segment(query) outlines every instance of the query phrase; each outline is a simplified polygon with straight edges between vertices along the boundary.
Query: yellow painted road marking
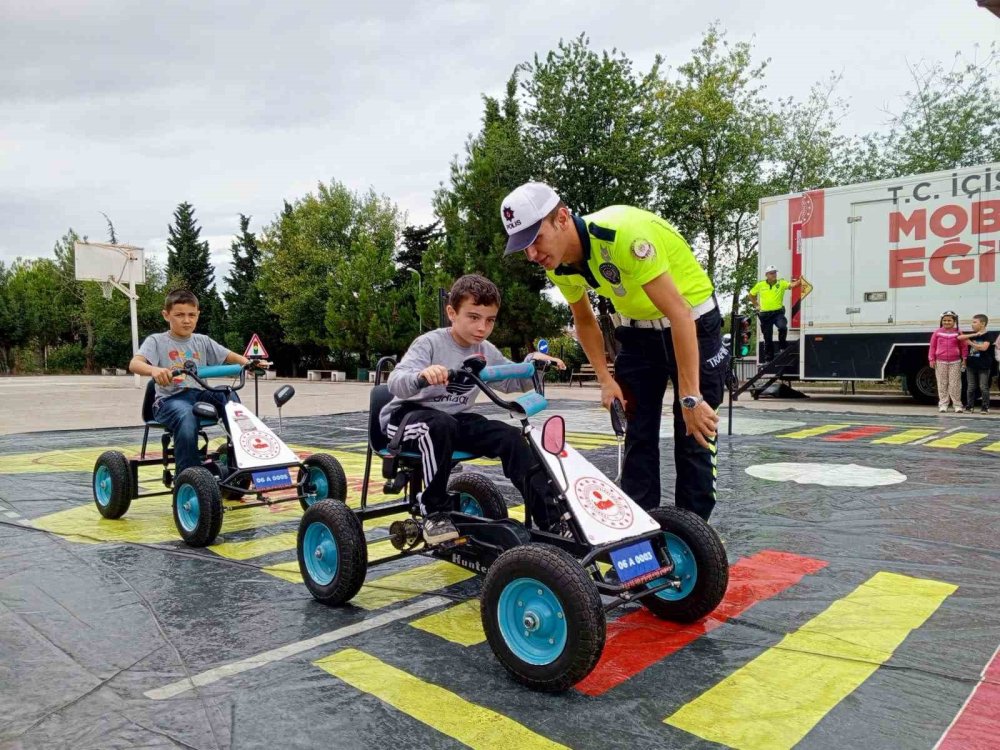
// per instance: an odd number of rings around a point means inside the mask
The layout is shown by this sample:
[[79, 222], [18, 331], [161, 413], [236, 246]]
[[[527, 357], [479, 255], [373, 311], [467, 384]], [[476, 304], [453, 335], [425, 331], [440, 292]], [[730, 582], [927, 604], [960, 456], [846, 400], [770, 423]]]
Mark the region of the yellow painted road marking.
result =
[[241, 560], [246, 560], [272, 553], [296, 549], [297, 535], [294, 531], [266, 536], [262, 538], [236, 542], [226, 542], [210, 546], [209, 549], [213, 552], [228, 559]]
[[547, 750], [566, 747], [554, 742], [501, 714], [466, 700], [452, 692], [419, 679], [361, 651], [346, 649], [314, 662], [316, 666], [361, 691], [368, 693], [437, 731], [470, 747], [478, 749], [515, 748]]
[[958, 586], [881, 571], [764, 653], [665, 719], [666, 723], [713, 742], [746, 750], [773, 750], [793, 747], [830, 711], [885, 663], [913, 629], [919, 628]]
[[1000, 452], [1000, 442], [996, 442], [982, 448], [983, 451], [996, 452]]
[[851, 426], [848, 424], [829, 424], [816, 427], [808, 428], [787, 433], [775, 436], [780, 438], [803, 439], [817, 436], [832, 432]]
[[901, 445], [910, 443], [917, 440], [928, 437], [938, 432], [938, 429], [928, 428], [912, 428], [884, 437], [872, 440], [873, 444]]
[[[126, 456], [137, 455], [141, 446], [137, 443], [128, 445], [114, 445], [98, 447], [11, 454], [0, 456], [0, 474], [67, 472], [91, 472], [98, 457], [107, 450], [115, 450], [123, 452]], [[158, 443], [155, 449], [159, 450]]]
[[939, 439], [928, 442], [926, 445], [930, 447], [954, 449], [970, 443], [975, 442], [983, 438], [988, 437], [988, 433], [968, 432], [957, 432]]
[[449, 641], [466, 647], [476, 645], [485, 641], [485, 634], [481, 625], [480, 604], [479, 599], [472, 599], [461, 603], [437, 613], [410, 622], [411, 626], [432, 634]]

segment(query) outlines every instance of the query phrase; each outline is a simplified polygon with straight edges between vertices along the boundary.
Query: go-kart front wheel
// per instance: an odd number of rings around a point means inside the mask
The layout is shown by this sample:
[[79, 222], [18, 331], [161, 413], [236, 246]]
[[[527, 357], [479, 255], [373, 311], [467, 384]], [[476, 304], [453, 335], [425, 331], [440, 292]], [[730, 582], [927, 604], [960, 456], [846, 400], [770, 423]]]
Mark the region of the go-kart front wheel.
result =
[[364, 582], [367, 568], [367, 547], [362, 525], [353, 512], [340, 500], [326, 499], [309, 507], [300, 522], [297, 539], [297, 555], [300, 572], [309, 591], [316, 600], [331, 606], [343, 604], [355, 596]]
[[309, 456], [303, 462], [305, 469], [299, 469], [299, 480], [301, 482], [303, 471], [309, 472], [305, 480], [310, 489], [305, 490], [300, 502], [303, 510], [307, 510], [311, 506], [320, 501], [327, 499], [337, 500], [342, 502], [346, 501], [347, 489], [347, 481], [343, 468], [337, 459], [327, 454], [317, 453]]
[[649, 515], [660, 525], [666, 545], [675, 567], [672, 576], [651, 581], [648, 586], [657, 586], [671, 579], [676, 585], [639, 600], [658, 618], [683, 623], [696, 621], [713, 611], [723, 599], [728, 583], [728, 562], [723, 544], [713, 529], [697, 515], [689, 511], [664, 506], [650, 510]]
[[528, 544], [508, 550], [491, 565], [485, 579], [481, 600], [481, 620], [493, 653], [514, 679], [532, 689], [547, 692], [564, 691], [583, 679], [595, 667], [603, 650], [606, 632], [606, 620], [599, 593], [593, 580], [574, 558], [563, 550], [544, 544]]
[[117, 451], [106, 451], [100, 455], [95, 464], [92, 482], [94, 500], [98, 510], [105, 519], [117, 519], [124, 515], [129, 508], [132, 499], [130, 466], [124, 454]]
[[448, 493], [459, 494], [459, 512], [492, 520], [508, 519], [508, 509], [503, 496], [493, 482], [483, 475], [470, 472], [462, 472], [451, 477], [447, 486]]
[[173, 486], [173, 517], [178, 531], [187, 545], [194, 547], [203, 547], [212, 544], [218, 535], [222, 525], [223, 507], [217, 479], [207, 468], [197, 466], [187, 468], [178, 475]]

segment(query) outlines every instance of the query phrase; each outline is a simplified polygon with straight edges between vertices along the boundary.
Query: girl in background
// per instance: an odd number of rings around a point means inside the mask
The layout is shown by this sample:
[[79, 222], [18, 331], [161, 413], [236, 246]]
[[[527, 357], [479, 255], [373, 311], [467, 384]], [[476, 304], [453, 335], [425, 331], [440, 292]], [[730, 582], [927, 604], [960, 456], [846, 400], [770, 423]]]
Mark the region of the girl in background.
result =
[[964, 411], [961, 395], [962, 387], [962, 373], [965, 368], [968, 349], [967, 343], [959, 338], [958, 317], [956, 313], [950, 310], [943, 313], [939, 322], [939, 327], [932, 335], [929, 348], [929, 365], [935, 370], [939, 399], [939, 412], [943, 413], [947, 411], [950, 402], [957, 414]]

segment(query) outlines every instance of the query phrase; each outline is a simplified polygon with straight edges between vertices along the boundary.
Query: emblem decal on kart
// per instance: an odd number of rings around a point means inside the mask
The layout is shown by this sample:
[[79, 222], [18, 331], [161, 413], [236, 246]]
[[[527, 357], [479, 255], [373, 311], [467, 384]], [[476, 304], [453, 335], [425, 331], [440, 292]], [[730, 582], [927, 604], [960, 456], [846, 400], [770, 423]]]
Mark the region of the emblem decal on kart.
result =
[[619, 529], [625, 529], [631, 526], [634, 520], [634, 516], [631, 508], [622, 494], [616, 487], [605, 480], [594, 477], [582, 477], [576, 481], [574, 489], [578, 502], [585, 512], [601, 524], [610, 528]]
[[240, 437], [240, 444], [244, 451], [255, 458], [262, 459], [268, 459], [276, 457], [280, 451], [280, 446], [276, 440], [268, 434], [258, 430], [255, 430], [243, 433]]

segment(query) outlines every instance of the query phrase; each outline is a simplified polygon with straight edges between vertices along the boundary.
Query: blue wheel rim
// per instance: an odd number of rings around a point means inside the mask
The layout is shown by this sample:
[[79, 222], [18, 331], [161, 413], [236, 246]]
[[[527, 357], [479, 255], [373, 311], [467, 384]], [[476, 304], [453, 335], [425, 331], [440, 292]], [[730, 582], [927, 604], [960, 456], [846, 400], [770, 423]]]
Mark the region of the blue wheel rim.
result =
[[319, 466], [309, 466], [309, 482], [313, 484], [315, 488], [315, 493], [305, 493], [305, 500], [307, 505], [310, 506], [319, 501], [329, 497], [329, 483], [325, 473]]
[[507, 584], [500, 595], [497, 606], [498, 624], [506, 645], [517, 658], [529, 664], [538, 666], [552, 664], [565, 650], [568, 631], [565, 612], [559, 599], [548, 586], [533, 578], [518, 578]]
[[674, 564], [674, 571], [671, 576], [654, 579], [647, 586], [654, 587], [663, 584], [670, 580], [680, 580], [680, 588], [667, 588], [657, 593], [655, 597], [670, 601], [679, 601], [690, 595], [696, 585], [698, 575], [697, 564], [692, 551], [688, 544], [675, 534], [664, 532], [664, 538], [670, 556]]
[[312, 581], [319, 585], [328, 585], [335, 579], [339, 565], [339, 556], [337, 544], [332, 532], [325, 523], [314, 521], [307, 527], [303, 540], [303, 557], [308, 575]]
[[102, 464], [95, 473], [94, 478], [94, 487], [95, 497], [100, 506], [107, 507], [111, 500], [113, 483], [110, 472], [107, 466]]
[[196, 530], [200, 519], [200, 504], [197, 492], [193, 486], [185, 484], [178, 488], [175, 499], [177, 510], [177, 516], [183, 529], [188, 532], [192, 532]]
[[470, 515], [481, 517], [485, 515], [481, 505], [475, 497], [467, 493], [460, 493], [460, 512]]

